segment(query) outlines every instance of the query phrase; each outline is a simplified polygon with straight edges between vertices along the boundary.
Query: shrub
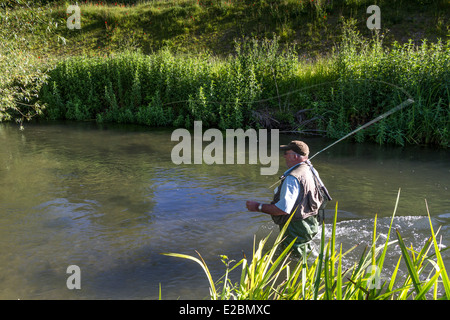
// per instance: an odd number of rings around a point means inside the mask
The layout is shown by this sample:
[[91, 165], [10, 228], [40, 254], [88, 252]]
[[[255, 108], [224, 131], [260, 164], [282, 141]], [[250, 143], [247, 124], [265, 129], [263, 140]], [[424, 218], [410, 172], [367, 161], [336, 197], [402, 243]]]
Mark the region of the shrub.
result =
[[[205, 127], [234, 128], [265, 123], [273, 127], [323, 131], [331, 138], [339, 138], [410, 98], [416, 101], [413, 105], [384, 119], [353, 137], [358, 141], [370, 141], [403, 145], [407, 143], [422, 143], [448, 146], [449, 136], [450, 111], [448, 102], [450, 97], [450, 41], [414, 46], [411, 42], [403, 45], [396, 44], [389, 50], [382, 45], [382, 36], [376, 34], [372, 40], [364, 40], [354, 28], [355, 20], [343, 21], [344, 38], [331, 56], [308, 62], [299, 59], [295, 47], [280, 48], [277, 36], [271, 40], [243, 39], [236, 42], [236, 54], [220, 59], [209, 54], [173, 54], [167, 48], [147, 56], [139, 52], [126, 52], [106, 57], [73, 57], [58, 63], [50, 73], [50, 82], [43, 88], [41, 101], [49, 105], [47, 113], [49, 118], [92, 119], [137, 123], [155, 126], [182, 126], [189, 128], [195, 120], [203, 120]], [[310, 119], [303, 119], [307, 125], [298, 122], [295, 115], [300, 112], [305, 115], [307, 110]], [[269, 121], [255, 120], [255, 113], [268, 117]]]

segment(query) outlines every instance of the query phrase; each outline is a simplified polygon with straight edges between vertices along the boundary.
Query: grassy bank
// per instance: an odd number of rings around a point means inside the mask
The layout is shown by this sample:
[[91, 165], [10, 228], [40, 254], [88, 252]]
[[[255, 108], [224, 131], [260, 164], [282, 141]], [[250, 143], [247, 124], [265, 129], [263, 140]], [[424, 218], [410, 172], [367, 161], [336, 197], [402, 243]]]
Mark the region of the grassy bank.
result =
[[348, 34], [336, 53], [313, 63], [299, 60], [293, 47], [280, 51], [277, 41], [247, 41], [236, 43], [236, 55], [221, 59], [207, 54], [175, 54], [166, 49], [150, 55], [132, 52], [105, 57], [67, 59], [61, 62], [49, 73], [50, 79], [41, 96], [41, 100], [49, 106], [46, 113], [52, 119], [95, 120], [102, 122], [138, 123], [154, 127], [159, 126], [191, 127], [194, 120], [202, 120], [205, 126], [222, 128], [265, 127], [308, 133], [326, 133], [329, 137], [338, 138], [410, 98], [416, 100], [413, 105], [377, 123], [368, 129], [359, 132], [354, 138], [358, 141], [365, 140], [403, 145], [410, 142], [448, 146], [450, 115], [449, 105], [450, 59], [450, 43], [424, 44], [418, 48], [411, 44], [397, 45], [387, 51], [379, 40], [362, 41], [349, 25]]
[[390, 46], [395, 42], [405, 43], [412, 39], [415, 44], [420, 44], [423, 38], [435, 42], [448, 36], [449, 30], [449, 5], [447, 0], [398, 0], [394, 1], [384, 0], [373, 1], [369, 0], [177, 0], [132, 1], [134, 0], [79, 1], [81, 17], [81, 29], [68, 30], [66, 21], [69, 15], [66, 11], [70, 1], [52, 1], [0, 0], [2, 30], [6, 29], [12, 37], [12, 32], [24, 37], [34, 49], [40, 51], [41, 56], [56, 56], [122, 51], [124, 47], [142, 48], [143, 53], [151, 53], [165, 47], [184, 52], [210, 51], [216, 56], [224, 57], [234, 52], [234, 39], [245, 37], [272, 38], [275, 33], [282, 43], [296, 44], [300, 54], [312, 57], [329, 53], [336, 43], [340, 42], [343, 34], [342, 25], [343, 19], [355, 19], [357, 28], [363, 37], [370, 38], [374, 32], [366, 27], [366, 20], [371, 15], [366, 12], [368, 5], [377, 4], [381, 11], [381, 31], [385, 36], [385, 43]]
[[80, 2], [82, 29], [70, 31], [66, 25], [68, 3], [53, 1], [34, 7], [29, 3], [17, 0], [1, 2], [1, 94], [0, 120], [16, 119], [20, 122], [36, 115], [54, 119], [66, 119], [128, 122], [156, 126], [191, 127], [193, 120], [202, 120], [205, 126], [227, 128], [251, 126], [276, 128], [339, 137], [411, 97], [416, 101], [411, 107], [359, 133], [354, 139], [398, 144], [419, 143], [448, 146], [450, 113], [449, 106], [449, 82], [448, 2], [444, 1], [414, 1], [407, 4], [402, 1], [378, 1], [382, 11], [382, 29], [376, 34], [365, 26], [367, 1], [305, 1], [301, 0], [269, 1], [134, 1]]

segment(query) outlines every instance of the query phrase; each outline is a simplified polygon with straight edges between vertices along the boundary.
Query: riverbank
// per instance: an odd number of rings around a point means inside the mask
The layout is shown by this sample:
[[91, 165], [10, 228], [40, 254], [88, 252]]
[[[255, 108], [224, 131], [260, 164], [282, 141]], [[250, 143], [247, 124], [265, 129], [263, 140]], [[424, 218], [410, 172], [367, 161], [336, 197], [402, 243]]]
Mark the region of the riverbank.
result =
[[386, 50], [379, 39], [364, 41], [348, 24], [346, 37], [334, 54], [311, 63], [299, 60], [293, 47], [280, 52], [278, 39], [236, 43], [236, 56], [220, 59], [209, 54], [174, 54], [168, 49], [149, 55], [133, 51], [105, 57], [79, 57], [59, 62], [49, 74], [50, 78], [48, 85], [44, 87], [41, 98], [48, 106], [46, 115], [52, 119], [91, 120], [102, 122], [137, 123], [154, 127], [167, 126], [191, 128], [194, 120], [202, 120], [205, 127], [230, 128], [259, 127], [301, 132], [307, 134], [324, 134], [332, 138], [338, 138], [410, 98], [416, 101], [413, 105], [357, 134], [354, 139], [361, 142], [365, 140], [402, 145], [413, 143], [436, 144], [444, 147], [448, 145], [449, 102], [449, 71], [450, 43], [424, 44], [417, 48], [412, 43]]
[[[191, 127], [194, 120], [202, 120], [205, 126], [224, 128], [261, 127], [323, 135], [333, 138], [340, 137], [410, 97], [416, 102], [412, 106], [359, 133], [353, 139], [398, 144], [430, 144], [448, 148], [450, 112], [449, 69], [450, 43], [447, 39], [448, 3], [438, 1], [420, 6], [415, 3], [403, 12], [401, 4], [379, 3], [383, 11], [383, 28], [377, 34], [365, 28], [365, 2], [360, 0], [346, 6], [342, 1], [319, 2], [291, 1], [215, 1], [208, 3], [189, 1], [162, 2], [156, 1], [135, 4], [99, 3], [85, 2], [80, 5], [83, 26], [79, 31], [66, 28], [66, 7], [58, 2], [33, 8], [2, 9], [2, 80], [1, 118], [5, 120], [16, 119], [20, 122], [36, 116], [53, 119], [92, 120], [103, 122], [137, 123], [152, 126]], [[411, 17], [429, 17], [421, 35], [432, 39], [422, 43], [399, 27]], [[307, 27], [318, 32], [311, 33], [308, 41], [302, 38]]]

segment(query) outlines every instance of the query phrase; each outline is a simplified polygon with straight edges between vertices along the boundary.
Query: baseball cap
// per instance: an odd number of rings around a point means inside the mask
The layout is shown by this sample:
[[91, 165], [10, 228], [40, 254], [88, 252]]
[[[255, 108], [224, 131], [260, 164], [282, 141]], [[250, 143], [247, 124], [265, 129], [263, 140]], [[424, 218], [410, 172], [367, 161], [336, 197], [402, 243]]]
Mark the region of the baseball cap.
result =
[[280, 149], [285, 151], [287, 150], [291, 150], [303, 156], [308, 156], [309, 154], [309, 148], [307, 144], [302, 141], [294, 140], [289, 143], [289, 144], [280, 146]]

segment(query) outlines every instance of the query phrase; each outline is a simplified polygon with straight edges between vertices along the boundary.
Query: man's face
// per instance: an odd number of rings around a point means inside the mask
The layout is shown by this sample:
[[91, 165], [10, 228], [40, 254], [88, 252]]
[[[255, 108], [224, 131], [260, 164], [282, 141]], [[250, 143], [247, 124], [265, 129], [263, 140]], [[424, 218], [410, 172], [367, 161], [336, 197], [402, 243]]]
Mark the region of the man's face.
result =
[[284, 150], [284, 155], [287, 167], [289, 168], [293, 166], [298, 163], [299, 163], [299, 155], [294, 152], [291, 150], [286, 150], [285, 152]]

